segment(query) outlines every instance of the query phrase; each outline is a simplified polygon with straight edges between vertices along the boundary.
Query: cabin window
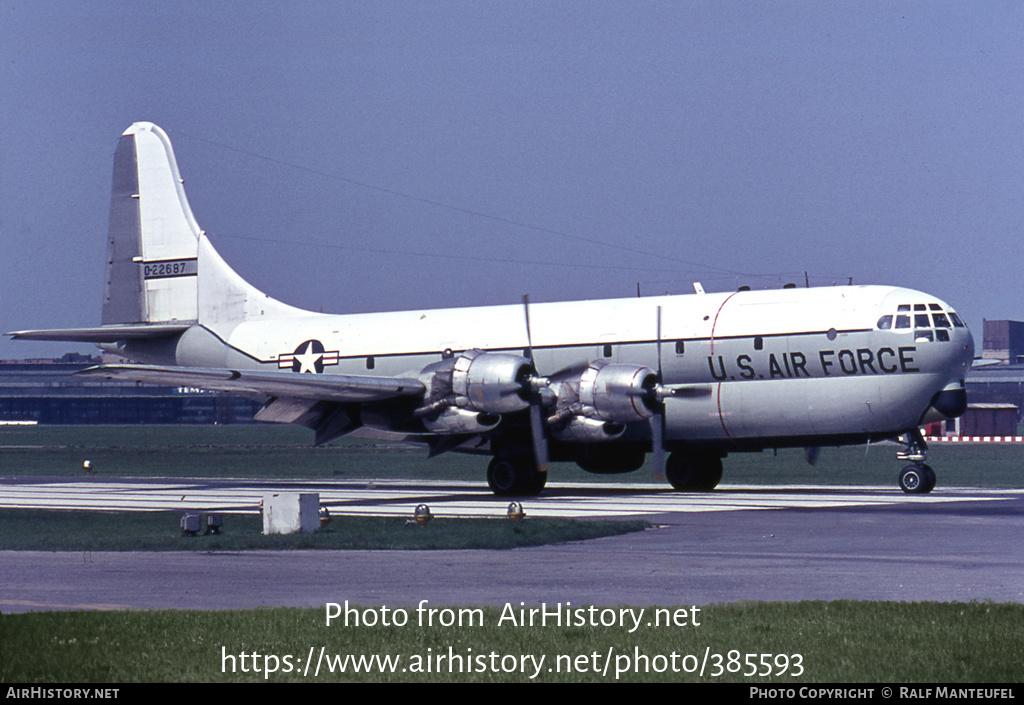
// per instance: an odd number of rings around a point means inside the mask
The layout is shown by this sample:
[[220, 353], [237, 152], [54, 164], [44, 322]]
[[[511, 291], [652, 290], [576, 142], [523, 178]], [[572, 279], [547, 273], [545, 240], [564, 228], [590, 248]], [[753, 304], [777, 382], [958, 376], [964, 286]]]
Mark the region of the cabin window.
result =
[[924, 304], [915, 304], [914, 306], [914, 310], [917, 311], [926, 311], [928, 307]]
[[909, 304], [902, 304], [898, 306], [898, 312], [908, 312], [912, 309], [911, 308]]
[[945, 329], [940, 328], [935, 331], [937, 341], [943, 342], [950, 342], [950, 336], [949, 331]]
[[949, 316], [952, 322], [954, 327], [961, 328], [966, 327], [965, 325], [955, 312], [949, 312]]
[[375, 360], [373, 356], [368, 356], [366, 359], [366, 369], [371, 370], [375, 368]]
[[754, 350], [763, 350], [763, 337], [759, 336], [754, 337]]
[[878, 329], [883, 330], [888, 330], [892, 328], [893, 316], [891, 315], [887, 315], [881, 317], [878, 321], [877, 325]]
[[933, 314], [934, 326], [937, 328], [951, 328], [951, 324], [945, 314], [937, 313]]
[[930, 342], [934, 340], [933, 333], [930, 329], [926, 330], [915, 330], [915, 342]]
[[684, 341], [678, 339], [675, 343], [675, 355], [684, 355]]
[[896, 320], [896, 329], [908, 329], [911, 327], [910, 322], [910, 315], [897, 315]]
[[605, 344], [602, 351], [603, 357], [607, 358], [611, 358], [613, 353], [611, 344]]
[[942, 311], [942, 307], [938, 304], [934, 303], [930, 304], [929, 305], [929, 309], [933, 311]]
[[931, 323], [928, 314], [915, 314], [915, 328], [926, 328], [931, 326]]

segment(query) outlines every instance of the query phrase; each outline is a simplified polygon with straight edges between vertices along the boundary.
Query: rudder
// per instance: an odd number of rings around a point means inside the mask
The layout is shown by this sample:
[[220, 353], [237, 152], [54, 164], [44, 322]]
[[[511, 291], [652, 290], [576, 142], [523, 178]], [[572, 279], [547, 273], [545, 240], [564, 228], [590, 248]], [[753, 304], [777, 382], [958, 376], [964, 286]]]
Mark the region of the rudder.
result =
[[169, 138], [162, 129], [152, 123], [140, 122], [134, 124], [123, 133], [115, 151], [102, 318], [103, 325], [144, 323], [193, 322], [197, 320], [198, 239], [202, 233], [193, 215], [185, 194]]

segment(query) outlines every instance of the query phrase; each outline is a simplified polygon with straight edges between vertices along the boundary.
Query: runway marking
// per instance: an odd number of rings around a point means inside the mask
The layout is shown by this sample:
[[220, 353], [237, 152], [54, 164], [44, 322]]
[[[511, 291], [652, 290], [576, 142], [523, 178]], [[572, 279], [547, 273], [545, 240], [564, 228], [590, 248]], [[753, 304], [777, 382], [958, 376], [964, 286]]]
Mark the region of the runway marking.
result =
[[[384, 516], [411, 516], [416, 505], [426, 503], [435, 516], [466, 517], [504, 517], [511, 499], [495, 497], [478, 483], [433, 481], [351, 482], [227, 480], [186, 480], [162, 482], [124, 481], [105, 482], [83, 481], [0, 484], [0, 508], [26, 508], [106, 511], [162, 511], [238, 513], [255, 513], [263, 496], [279, 492], [320, 492], [320, 501], [333, 515]], [[518, 499], [529, 516], [562, 517], [637, 517], [658, 514], [687, 514], [725, 511], [901, 505], [928, 505], [960, 501], [992, 501], [1022, 494], [1024, 490], [941, 489], [925, 496], [909, 496], [889, 487], [840, 487], [723, 485], [711, 493], [679, 493], [639, 483], [550, 483], [543, 496]]]
[[4, 606], [38, 608], [46, 610], [98, 610], [102, 611], [125, 610], [132, 609], [132, 605], [124, 604], [82, 603], [71, 603], [67, 604], [63, 603], [32, 601], [28, 600], [12, 600], [0, 600], [0, 607]]

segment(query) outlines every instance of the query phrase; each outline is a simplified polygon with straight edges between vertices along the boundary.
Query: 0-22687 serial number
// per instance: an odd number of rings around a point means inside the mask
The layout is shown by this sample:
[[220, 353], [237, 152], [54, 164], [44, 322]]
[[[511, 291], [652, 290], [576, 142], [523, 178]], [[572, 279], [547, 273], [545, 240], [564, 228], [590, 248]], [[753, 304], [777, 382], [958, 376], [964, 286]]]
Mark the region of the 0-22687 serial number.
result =
[[192, 275], [197, 273], [196, 259], [184, 259], [182, 260], [155, 262], [145, 263], [143, 269], [144, 278], [154, 278]]

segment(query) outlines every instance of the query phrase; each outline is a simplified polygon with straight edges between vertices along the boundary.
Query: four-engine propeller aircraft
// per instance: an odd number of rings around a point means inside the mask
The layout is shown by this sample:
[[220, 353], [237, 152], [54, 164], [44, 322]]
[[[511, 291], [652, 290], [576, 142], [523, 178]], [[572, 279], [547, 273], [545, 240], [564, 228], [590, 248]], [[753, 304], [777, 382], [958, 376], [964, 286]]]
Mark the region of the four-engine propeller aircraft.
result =
[[453, 450], [492, 456], [487, 475], [490, 488], [498, 495], [535, 494], [544, 488], [549, 460], [574, 462], [595, 474], [637, 471], [652, 451], [656, 466], [678, 490], [711, 490], [722, 477], [722, 458], [729, 453], [783, 447], [817, 447], [902, 439], [909, 464], [898, 479], [905, 492], [929, 492], [936, 482], [918, 426], [932, 419], [956, 417], [966, 409], [964, 379], [974, 355], [971, 333], [950, 306], [932, 296], [903, 288], [860, 286], [714, 293], [643, 298], [516, 305], [347, 315], [317, 314], [288, 306], [255, 289], [232, 270], [217, 253], [191, 213], [168, 136], [152, 123], [135, 123], [122, 135], [115, 152], [102, 324], [93, 328], [15, 332], [21, 339], [93, 342], [136, 363], [97, 365], [78, 374], [234, 392], [263, 400], [256, 420], [300, 424], [313, 429], [317, 445], [356, 432], [426, 444], [431, 455]]

